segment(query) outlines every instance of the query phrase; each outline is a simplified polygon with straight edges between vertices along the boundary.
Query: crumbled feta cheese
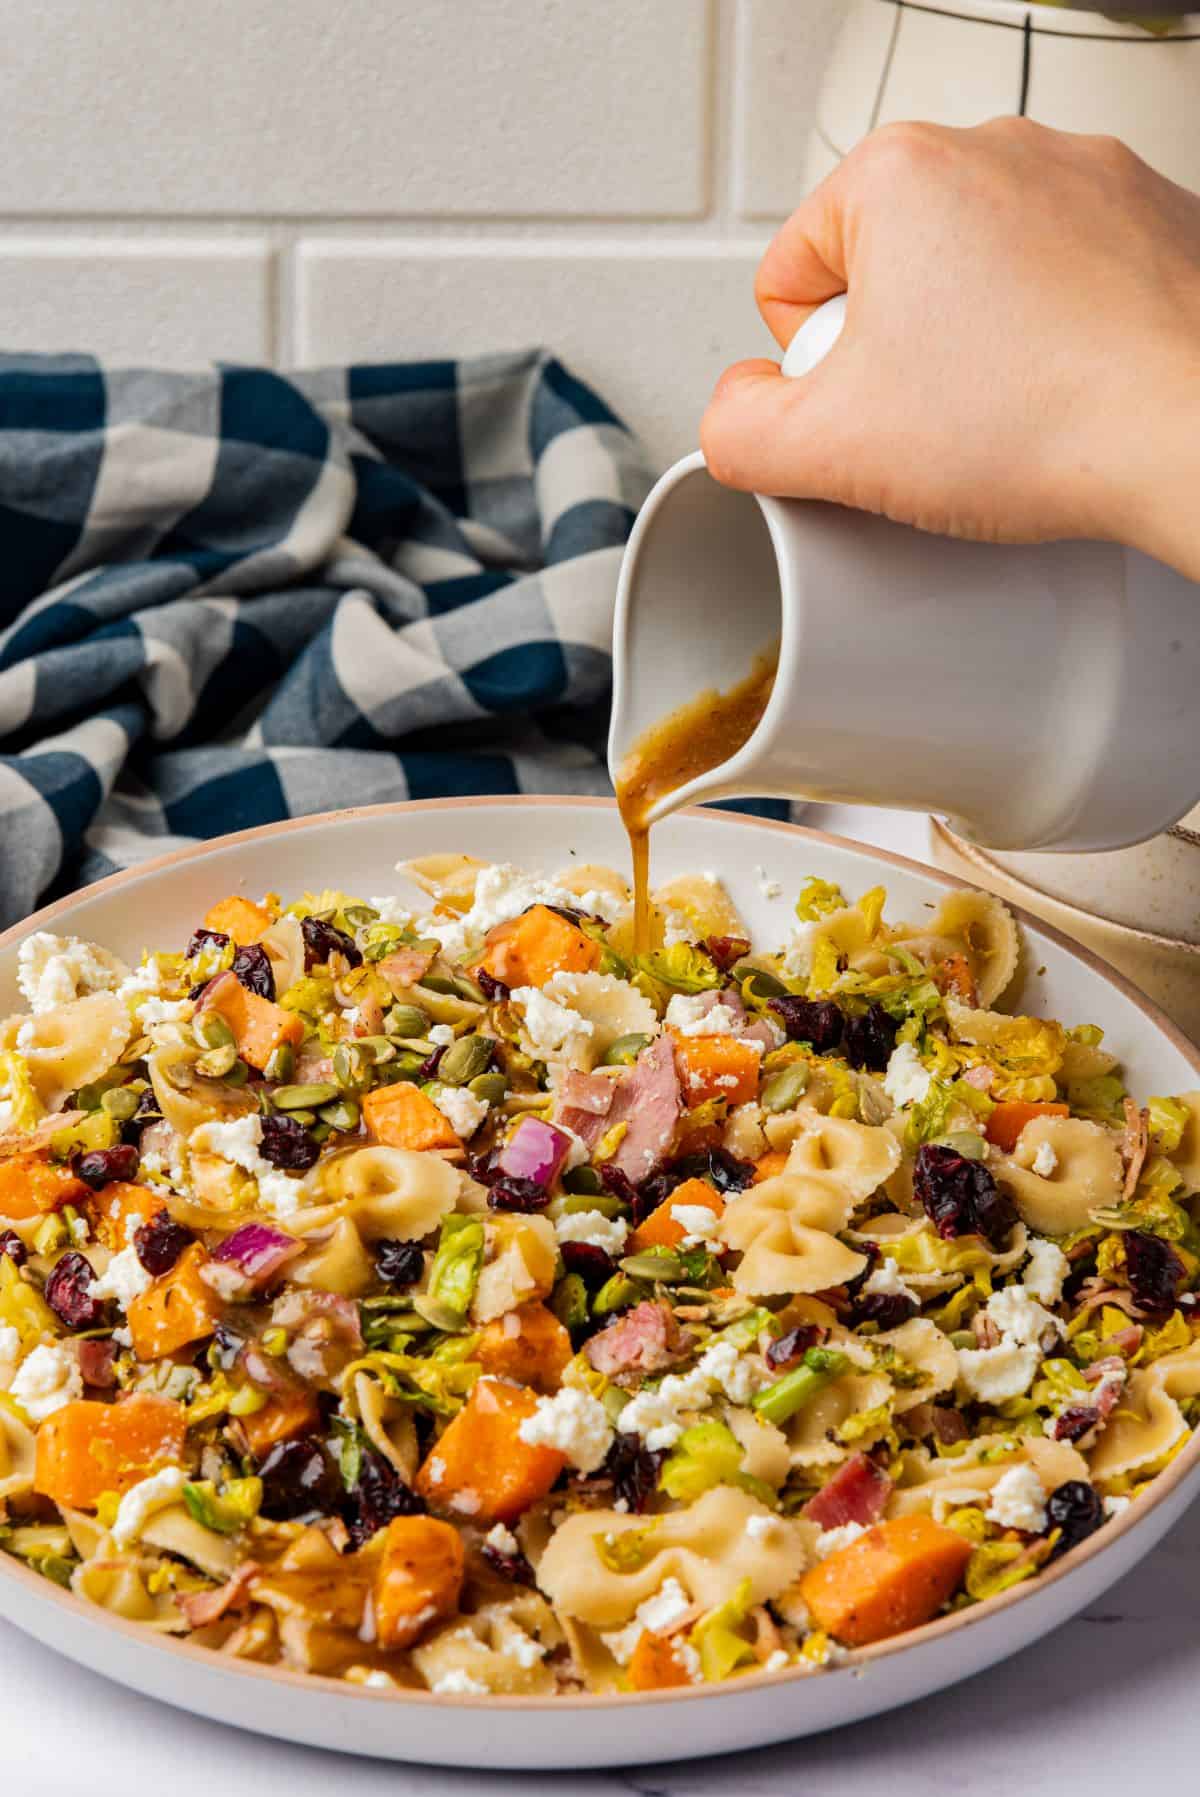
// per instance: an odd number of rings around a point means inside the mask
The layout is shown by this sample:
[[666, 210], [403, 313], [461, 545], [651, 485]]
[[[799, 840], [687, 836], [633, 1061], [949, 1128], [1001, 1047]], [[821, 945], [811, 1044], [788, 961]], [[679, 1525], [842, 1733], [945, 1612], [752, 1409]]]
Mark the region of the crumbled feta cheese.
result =
[[497, 1644], [499, 1652], [525, 1670], [531, 1669], [544, 1658], [547, 1650], [545, 1646], [509, 1617], [505, 1621]]
[[258, 1150], [262, 1139], [262, 1123], [258, 1114], [253, 1112], [229, 1121], [211, 1120], [200, 1125], [190, 1133], [189, 1151], [210, 1154], [226, 1160], [252, 1174], [256, 1174], [262, 1161]]
[[690, 920], [685, 913], [674, 910], [668, 910], [663, 919], [664, 935], [664, 946], [669, 947], [681, 942], [690, 943], [694, 937], [694, 931]]
[[1010, 1338], [991, 1348], [979, 1349], [959, 1349], [958, 1354], [958, 1370], [960, 1383], [968, 1396], [984, 1403], [998, 1403], [1021, 1395], [1028, 1390], [1041, 1359], [1041, 1350], [1034, 1346], [1022, 1346]]
[[21, 1358], [21, 1338], [16, 1328], [10, 1325], [0, 1325], [0, 1390], [8, 1390]]
[[746, 1405], [771, 1378], [758, 1358], [750, 1354], [740, 1354], [729, 1340], [719, 1340], [708, 1347], [698, 1361], [695, 1372], [715, 1382], [734, 1403]]
[[589, 891], [586, 907], [577, 895], [511, 864], [503, 863], [482, 867], [477, 875], [472, 906], [461, 918], [450, 919], [434, 914], [417, 920], [420, 935], [440, 941], [443, 952], [453, 959], [461, 958], [470, 942], [481, 938], [499, 924], [513, 920], [535, 904], [585, 910], [610, 921], [626, 908], [608, 895]]
[[1123, 1513], [1133, 1501], [1131, 1497], [1124, 1495], [1114, 1495], [1103, 1498], [1103, 1506], [1105, 1518], [1111, 1520]]
[[665, 1016], [665, 1024], [681, 1035], [692, 1037], [736, 1033], [742, 1019], [729, 1007], [721, 1003], [711, 1004], [711, 993], [694, 995], [676, 994], [671, 997]]
[[781, 896], [783, 889], [781, 883], [769, 877], [766, 868], [757, 864], [753, 870], [760, 895], [766, 900], [775, 900]]
[[481, 1125], [488, 1113], [488, 1104], [464, 1088], [441, 1086], [435, 1088], [431, 1094], [433, 1101], [459, 1137], [464, 1140], [469, 1139]]
[[866, 1293], [871, 1294], [905, 1297], [919, 1304], [918, 1295], [906, 1284], [901, 1275], [898, 1263], [891, 1256], [885, 1256], [880, 1264], [872, 1271], [863, 1288]]
[[112, 1340], [117, 1346], [128, 1349], [132, 1349], [132, 1332], [127, 1326], [120, 1326], [112, 1330]]
[[624, 1219], [610, 1219], [601, 1212], [591, 1209], [566, 1213], [555, 1220], [555, 1232], [557, 1241], [577, 1243], [597, 1247], [612, 1255], [618, 1254], [624, 1246], [628, 1233], [628, 1225]]
[[1056, 1171], [1058, 1164], [1058, 1157], [1050, 1141], [1043, 1141], [1039, 1145], [1032, 1162], [1032, 1171], [1042, 1177], [1048, 1178]]
[[506, 1557], [516, 1557], [521, 1551], [516, 1536], [503, 1523], [496, 1523], [485, 1536], [485, 1544]]
[[362, 1681], [364, 1687], [372, 1689], [394, 1689], [398, 1688], [393, 1677], [381, 1670], [372, 1670], [366, 1674]]
[[729, 1341], [721, 1341], [711, 1345], [690, 1372], [665, 1376], [656, 1389], [642, 1388], [621, 1411], [621, 1430], [640, 1435], [650, 1450], [674, 1447], [687, 1426], [686, 1417], [711, 1405], [716, 1384], [734, 1403], [746, 1404], [771, 1377], [752, 1355], [740, 1355]]
[[73, 1344], [59, 1342], [36, 1346], [18, 1368], [9, 1388], [10, 1395], [22, 1408], [31, 1420], [39, 1423], [69, 1402], [82, 1396], [82, 1377]]
[[684, 1229], [684, 1246], [701, 1245], [718, 1237], [721, 1225], [721, 1218], [705, 1205], [681, 1203], [672, 1205], [669, 1216]]
[[771, 1515], [762, 1515], [754, 1514], [747, 1520], [746, 1529], [746, 1535], [753, 1540], [763, 1540], [775, 1532], [777, 1525], [777, 1518]]
[[530, 1045], [536, 1054], [544, 1059], [560, 1056], [572, 1059], [578, 1055], [594, 1032], [594, 1024], [578, 1012], [550, 997], [536, 987], [522, 986], [512, 990], [511, 999], [522, 1006], [524, 1031]]
[[813, 1549], [818, 1559], [823, 1559], [852, 1543], [865, 1533], [865, 1525], [853, 1520], [840, 1526], [822, 1531], [816, 1539]]
[[410, 907], [394, 896], [374, 896], [369, 901], [370, 907], [378, 913], [378, 921], [398, 927], [403, 927], [411, 922], [413, 914]]
[[152, 956], [123, 980], [116, 990], [120, 998], [137, 1002], [146, 995], [161, 995], [165, 977], [161, 962], [157, 956]]
[[613, 1440], [613, 1430], [603, 1406], [588, 1393], [571, 1387], [564, 1387], [552, 1396], [539, 1398], [534, 1412], [522, 1420], [518, 1432], [522, 1440], [532, 1445], [543, 1445], [558, 1449], [578, 1471], [587, 1474], [596, 1471], [606, 1457]]
[[129, 974], [129, 967], [116, 956], [101, 948], [76, 937], [60, 937], [40, 930], [25, 938], [19, 947], [17, 981], [22, 994], [35, 1014], [44, 1012], [93, 992], [116, 989]]
[[473, 1677], [462, 1668], [452, 1668], [439, 1676], [430, 1688], [434, 1694], [445, 1695], [489, 1694], [489, 1687]]
[[304, 1205], [310, 1193], [302, 1178], [296, 1178], [264, 1161], [256, 1171], [260, 1206], [278, 1219], [292, 1218]]
[[1061, 1329], [1056, 1318], [1040, 1304], [1035, 1301], [1024, 1286], [1016, 1285], [1003, 1288], [993, 1293], [986, 1306], [987, 1314], [1004, 1336], [1023, 1346], [1038, 1345], [1048, 1329], [1057, 1332]]
[[895, 1107], [901, 1109], [924, 1100], [927, 1096], [932, 1082], [932, 1074], [922, 1065], [912, 1042], [902, 1042], [894, 1048], [889, 1059], [883, 1082], [885, 1091]]
[[565, 1173], [590, 1162], [591, 1156], [589, 1148], [582, 1138], [560, 1121], [553, 1126], [569, 1138], [569, 1148], [561, 1171]]
[[185, 999], [172, 1001], [152, 995], [146, 998], [138, 1009], [139, 1021], [144, 1030], [148, 1030], [159, 1024], [179, 1022], [191, 1015], [193, 1008], [191, 1002]]
[[123, 1312], [131, 1301], [149, 1288], [152, 1278], [141, 1262], [134, 1247], [129, 1246], [114, 1255], [103, 1273], [90, 1281], [87, 1290], [89, 1296], [98, 1300], [114, 1299]]
[[985, 1514], [987, 1519], [1007, 1528], [1012, 1528], [1033, 1534], [1044, 1532], [1047, 1519], [1044, 1486], [1032, 1466], [1023, 1465], [1007, 1469], [992, 1489], [991, 1500]]
[[86, 1217], [76, 1216], [70, 1223], [70, 1233], [75, 1244], [81, 1245], [87, 1242], [90, 1234], [90, 1227]]
[[1062, 1295], [1063, 1283], [1071, 1264], [1057, 1244], [1045, 1238], [1029, 1237], [1029, 1257], [1022, 1276], [1025, 1288], [1033, 1298], [1046, 1305], [1057, 1303]]
[[450, 1046], [456, 1039], [453, 1026], [449, 1024], [435, 1024], [427, 1031], [427, 1039], [437, 1046]]
[[775, 1673], [783, 1670], [791, 1664], [791, 1658], [785, 1649], [776, 1649], [768, 1657], [762, 1667], [762, 1671], [768, 1673]]
[[135, 1485], [122, 1496], [110, 1533], [118, 1546], [127, 1546], [139, 1539], [146, 1524], [154, 1514], [177, 1501], [188, 1476], [180, 1467], [166, 1467]]
[[686, 1616], [693, 1606], [685, 1590], [676, 1578], [668, 1577], [659, 1590], [639, 1605], [632, 1620], [622, 1628], [604, 1633], [602, 1638], [607, 1649], [621, 1665], [628, 1664], [643, 1632], [662, 1634], [674, 1627]]
[[811, 973], [816, 939], [821, 926], [819, 919], [797, 925], [785, 950], [782, 965], [782, 971], [785, 978], [806, 978]]

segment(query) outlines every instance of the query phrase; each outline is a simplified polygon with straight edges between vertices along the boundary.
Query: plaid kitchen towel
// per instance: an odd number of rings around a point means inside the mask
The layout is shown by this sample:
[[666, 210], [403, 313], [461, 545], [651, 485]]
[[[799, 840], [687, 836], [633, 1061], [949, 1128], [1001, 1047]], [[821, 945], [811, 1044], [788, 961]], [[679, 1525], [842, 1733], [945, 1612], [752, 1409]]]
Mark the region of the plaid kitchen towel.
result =
[[0, 356], [0, 909], [5, 925], [26, 915], [42, 897], [199, 838], [351, 803], [482, 792], [603, 792], [612, 608], [620, 550], [651, 477], [635, 441], [599, 398], [543, 351], [468, 360], [351, 367], [284, 376], [259, 367], [222, 367], [190, 374], [110, 369], [87, 357]]

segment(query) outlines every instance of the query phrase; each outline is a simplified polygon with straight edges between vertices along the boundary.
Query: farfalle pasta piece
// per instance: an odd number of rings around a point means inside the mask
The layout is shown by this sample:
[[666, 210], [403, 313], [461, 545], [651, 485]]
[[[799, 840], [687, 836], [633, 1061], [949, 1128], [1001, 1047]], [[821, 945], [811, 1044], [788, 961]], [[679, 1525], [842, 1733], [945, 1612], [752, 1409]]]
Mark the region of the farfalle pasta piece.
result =
[[307, 1252], [289, 1266], [289, 1278], [296, 1284], [353, 1298], [361, 1296], [370, 1289], [376, 1278], [375, 1263], [365, 1246], [361, 1235], [352, 1218], [344, 1216], [339, 1218], [327, 1235], [313, 1243]]
[[[782, 1427], [788, 1442], [791, 1466], [798, 1469], [829, 1468], [855, 1452], [868, 1449], [886, 1434], [890, 1425], [890, 1407], [895, 1387], [884, 1372], [863, 1369], [852, 1363], [851, 1368], [825, 1386]], [[855, 1428], [852, 1440], [839, 1441], [836, 1434], [852, 1418], [861, 1419]], [[844, 1343], [832, 1336], [829, 1345], [835, 1349]]]
[[13, 1016], [0, 1023], [0, 1049], [23, 1053], [32, 1085], [43, 1107], [49, 1111], [58, 1110], [72, 1091], [99, 1079], [118, 1061], [130, 1039], [131, 1025], [128, 1007], [113, 992], [102, 990], [29, 1017]]
[[340, 1408], [345, 1415], [359, 1423], [374, 1447], [395, 1469], [407, 1485], [411, 1486], [417, 1471], [420, 1455], [411, 1405], [389, 1397], [381, 1382], [365, 1370], [354, 1371], [343, 1390]]
[[1020, 945], [1016, 923], [1006, 905], [995, 895], [975, 889], [961, 889], [944, 897], [926, 926], [918, 932], [899, 925], [892, 938], [927, 962], [941, 961], [959, 953], [966, 956], [981, 1007], [989, 1007], [1010, 985], [1018, 967]]
[[460, 1201], [461, 1181], [457, 1171], [436, 1155], [376, 1144], [337, 1155], [320, 1168], [319, 1190], [331, 1201], [296, 1218], [297, 1232], [307, 1234], [327, 1226], [336, 1216], [351, 1219], [364, 1241], [383, 1239], [418, 1241], [431, 1234]]
[[720, 1223], [719, 1238], [729, 1247], [741, 1251], [743, 1259], [730, 1278], [735, 1290], [754, 1296], [816, 1292], [849, 1282], [867, 1267], [866, 1257], [842, 1244], [833, 1232], [846, 1226], [851, 1206], [849, 1199], [831, 1184], [786, 1174], [767, 1179], [728, 1203]]
[[722, 882], [702, 874], [685, 874], [663, 883], [651, 895], [654, 906], [665, 915], [678, 914], [687, 920], [689, 936], [698, 941], [710, 936], [740, 937], [749, 940], [750, 932], [735, 904]]
[[1179, 1095], [1179, 1102], [1187, 1109], [1188, 1117], [1179, 1145], [1168, 1157], [1173, 1163], [1180, 1174], [1186, 1192], [1200, 1191], [1200, 1091], [1191, 1091]]
[[886, 1212], [846, 1232], [855, 1240], [873, 1243], [886, 1256], [896, 1259], [906, 1284], [922, 1299], [955, 1288], [978, 1270], [986, 1270], [996, 1277], [1012, 1271], [1026, 1254], [1028, 1233], [1023, 1223], [1015, 1224], [1004, 1250], [993, 1250], [982, 1237], [971, 1235], [943, 1242], [925, 1215], [914, 1216], [898, 1212]]
[[613, 868], [601, 864], [586, 863], [569, 866], [552, 876], [552, 885], [577, 896], [582, 899], [590, 894], [596, 894], [606, 901], [614, 913], [632, 905], [632, 892], [627, 880]]
[[727, 1405], [722, 1407], [724, 1418], [744, 1451], [740, 1472], [769, 1486], [778, 1487], [784, 1482], [791, 1468], [791, 1454], [787, 1438], [782, 1429], [751, 1410], [740, 1406]]
[[[551, 976], [542, 988], [543, 995], [580, 1016], [591, 1028], [572, 1037], [571, 1065], [588, 1072], [598, 1065], [609, 1048], [621, 1037], [635, 1034], [654, 1035], [660, 1030], [657, 1012], [644, 994], [626, 980], [602, 973], [560, 971]], [[544, 1048], [539, 1051], [544, 1059]]]
[[877, 977], [894, 970], [894, 964], [889, 961], [876, 917], [858, 905], [847, 905], [798, 927], [786, 955], [785, 962], [788, 973], [808, 975], [824, 943], [828, 943], [835, 953], [838, 964], [855, 972]]
[[874, 1338], [872, 1345], [877, 1348], [891, 1348], [911, 1367], [920, 1371], [924, 1378], [917, 1386], [897, 1386], [892, 1414], [899, 1415], [954, 1388], [958, 1372], [958, 1358], [956, 1349], [945, 1333], [928, 1318], [914, 1317], [903, 1324]]
[[35, 1436], [32, 1429], [8, 1409], [0, 1406], [0, 1501], [27, 1494], [33, 1489], [36, 1454]]
[[71, 1578], [72, 1593], [124, 1619], [138, 1622], [159, 1632], [174, 1634], [186, 1633], [189, 1625], [175, 1602], [172, 1590], [167, 1586], [153, 1594], [146, 1580], [163, 1565], [151, 1556], [120, 1553], [112, 1550], [111, 1538], [105, 1537], [96, 1555], [76, 1567]]
[[471, 1305], [471, 1321], [478, 1325], [486, 1324], [533, 1299], [547, 1296], [552, 1289], [558, 1267], [558, 1245], [553, 1223], [546, 1216], [490, 1214], [486, 1228], [486, 1249], [488, 1258], [479, 1275]]
[[828, 1179], [856, 1204], [871, 1196], [894, 1172], [901, 1161], [901, 1145], [893, 1134], [882, 1127], [866, 1125], [846, 1118], [828, 1117], [802, 1106], [803, 1127], [790, 1144], [786, 1173], [821, 1180]]
[[1088, 1479], [1087, 1465], [1079, 1451], [1069, 1443], [1052, 1440], [1040, 1434], [1022, 1437], [982, 1436], [966, 1444], [961, 1454], [937, 1459], [922, 1447], [903, 1454], [899, 1478], [887, 1505], [887, 1514], [894, 1517], [924, 1510], [941, 1522], [958, 1507], [986, 1503], [991, 1491], [1005, 1473], [1023, 1464], [1034, 1468], [1047, 1494], [1068, 1481]]
[[472, 1680], [466, 1689], [479, 1688], [502, 1695], [535, 1695], [553, 1692], [557, 1682], [546, 1662], [547, 1656], [564, 1643], [563, 1630], [549, 1605], [535, 1592], [525, 1592], [506, 1602], [490, 1603], [444, 1627], [412, 1649], [411, 1661], [432, 1690], [444, 1681]]
[[189, 1562], [220, 1583], [235, 1572], [241, 1556], [233, 1539], [204, 1526], [192, 1516], [183, 1503], [168, 1506], [150, 1516], [141, 1529], [140, 1539], [145, 1547], [165, 1552]]
[[1088, 1456], [1093, 1479], [1106, 1482], [1129, 1474], [1150, 1472], [1175, 1447], [1188, 1428], [1179, 1403], [1200, 1394], [1200, 1342], [1193, 1342], [1189, 1347], [1164, 1356], [1132, 1374], [1111, 1417]]
[[749, 1605], [768, 1601], [791, 1584], [810, 1560], [811, 1527], [776, 1515], [748, 1493], [725, 1485], [709, 1490], [687, 1508], [648, 1519], [611, 1510], [591, 1510], [570, 1515], [549, 1540], [538, 1567], [538, 1584], [558, 1610], [598, 1628], [615, 1628], [629, 1621], [640, 1604], [658, 1591], [669, 1576], [677, 1579], [689, 1597], [707, 1610], [723, 1603], [747, 1580]]
[[490, 864], [470, 855], [445, 853], [418, 857], [399, 864], [398, 871], [436, 900], [453, 910], [463, 912], [469, 910], [473, 902], [477, 878], [481, 870]]
[[195, 1063], [203, 1051], [196, 1046], [169, 1039], [159, 1041], [147, 1057], [147, 1066], [156, 1102], [163, 1118], [185, 1140], [202, 1124], [215, 1120], [227, 1121], [250, 1112], [256, 1107], [244, 1089], [237, 1090], [216, 1081], [205, 1081], [195, 1073]]
[[[1025, 1125], [1012, 1156], [1001, 1156], [993, 1167], [998, 1184], [1011, 1196], [1023, 1221], [1037, 1233], [1045, 1235], [1064, 1235], [1089, 1225], [1094, 1211], [1120, 1202], [1124, 1173], [1114, 1134], [1099, 1123], [1073, 1117], [1041, 1116]], [[1038, 1152], [1048, 1145], [1056, 1163], [1047, 1175], [1032, 1171]]]
[[284, 913], [257, 940], [270, 959], [277, 996], [281, 997], [304, 975], [306, 968], [306, 952], [300, 920], [290, 913]]

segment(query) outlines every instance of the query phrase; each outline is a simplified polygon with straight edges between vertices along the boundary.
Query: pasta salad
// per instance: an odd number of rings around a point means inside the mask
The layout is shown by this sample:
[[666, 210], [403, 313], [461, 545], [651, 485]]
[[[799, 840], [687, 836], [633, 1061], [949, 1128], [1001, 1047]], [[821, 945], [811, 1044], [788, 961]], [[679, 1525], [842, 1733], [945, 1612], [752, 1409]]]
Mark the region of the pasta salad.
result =
[[1034, 1578], [1141, 1494], [1187, 1441], [1200, 1412], [1200, 1093], [1132, 1099], [1100, 1031], [1000, 1009], [1019, 972], [1018, 927], [997, 898], [955, 890], [916, 924], [887, 920], [882, 888], [852, 899], [816, 878], [798, 895], [786, 942], [757, 947], [715, 876], [682, 877], [654, 893], [652, 952], [634, 954], [628, 887], [611, 869], [579, 866], [549, 878], [456, 855], [404, 863], [404, 894], [363, 899], [337, 891], [215, 899], [187, 942], [148, 950], [136, 970], [101, 946], [39, 931], [21, 944], [18, 977], [28, 1009], [0, 1023], [0, 1547], [96, 1606], [223, 1654], [379, 1687], [496, 1695], [663, 1690], [790, 1668], [807, 1671]]

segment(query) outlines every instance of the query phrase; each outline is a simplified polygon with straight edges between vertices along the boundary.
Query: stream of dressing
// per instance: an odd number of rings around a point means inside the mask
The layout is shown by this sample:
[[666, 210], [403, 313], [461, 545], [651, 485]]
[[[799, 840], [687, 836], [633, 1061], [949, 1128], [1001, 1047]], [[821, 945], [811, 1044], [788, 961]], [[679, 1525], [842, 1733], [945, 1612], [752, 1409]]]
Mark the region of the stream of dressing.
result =
[[732, 757], [749, 740], [762, 718], [771, 695], [778, 664], [778, 645], [756, 659], [749, 675], [728, 691], [706, 690], [659, 721], [639, 737], [620, 765], [615, 787], [619, 810], [630, 841], [633, 874], [635, 949], [640, 955], [649, 952], [652, 943], [649, 895], [649, 813], [661, 799]]

